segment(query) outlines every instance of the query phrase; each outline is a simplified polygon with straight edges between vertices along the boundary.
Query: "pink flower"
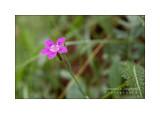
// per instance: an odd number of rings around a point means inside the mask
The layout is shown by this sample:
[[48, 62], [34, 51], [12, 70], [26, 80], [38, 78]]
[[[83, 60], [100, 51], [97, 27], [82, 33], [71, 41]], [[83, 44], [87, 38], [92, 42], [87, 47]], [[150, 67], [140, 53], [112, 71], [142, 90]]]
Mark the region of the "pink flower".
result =
[[57, 42], [56, 43], [55, 45], [53, 41], [49, 39], [50, 40], [46, 40], [44, 44], [47, 48], [44, 48], [41, 52], [42, 55], [47, 55], [49, 60], [50, 59], [51, 59], [55, 57], [58, 51], [58, 53], [67, 53], [67, 49], [66, 46], [61, 46], [64, 44], [65, 40], [65, 39], [63, 36], [62, 38], [58, 38]]

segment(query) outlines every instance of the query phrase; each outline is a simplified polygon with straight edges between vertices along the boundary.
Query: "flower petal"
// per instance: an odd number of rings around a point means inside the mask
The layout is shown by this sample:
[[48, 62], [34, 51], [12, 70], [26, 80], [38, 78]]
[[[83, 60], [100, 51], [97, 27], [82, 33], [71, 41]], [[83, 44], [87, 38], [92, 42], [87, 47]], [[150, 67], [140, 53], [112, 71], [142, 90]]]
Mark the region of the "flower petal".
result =
[[50, 53], [50, 52], [49, 48], [43, 48], [43, 50], [41, 52], [42, 55], [45, 55]]
[[57, 43], [56, 41], [56, 45], [62, 46], [60, 45], [64, 44], [65, 40], [65, 37], [61, 37], [63, 38], [58, 38]]
[[57, 53], [58, 52], [52, 52], [47, 55], [49, 60], [50, 59], [51, 59], [55, 57]]
[[51, 39], [50, 39], [48, 40], [46, 40], [44, 44], [46, 47], [50, 47], [55, 44], [54, 43]]
[[68, 52], [67, 48], [65, 47], [67, 46], [63, 46], [59, 48], [58, 52], [60, 53], [64, 53]]

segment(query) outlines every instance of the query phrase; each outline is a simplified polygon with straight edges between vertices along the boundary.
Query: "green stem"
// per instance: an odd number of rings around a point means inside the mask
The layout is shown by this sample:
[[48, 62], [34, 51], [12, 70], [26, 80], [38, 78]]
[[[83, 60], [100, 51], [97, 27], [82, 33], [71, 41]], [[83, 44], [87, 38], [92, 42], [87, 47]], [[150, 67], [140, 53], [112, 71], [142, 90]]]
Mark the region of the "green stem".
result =
[[[67, 62], [71, 71], [72, 71], [71, 65], [68, 58], [68, 53], [65, 54]], [[64, 45], [65, 46], [66, 46], [65, 42]]]
[[73, 78], [78, 86], [80, 90], [84, 97], [87, 96], [85, 94], [81, 88], [78, 82], [73, 73], [74, 72], [71, 72], [67, 65], [64, 63], [65, 66], [70, 73]]
[[135, 67], [135, 64], [133, 68], [134, 75], [138, 89], [140, 94], [141, 98], [143, 98], [140, 86], [139, 85], [138, 78], [137, 80], [137, 75]]
[[[86, 96], [79, 84], [74, 74], [70, 68], [72, 67], [69, 68], [67, 65], [67, 63], [66, 65], [60, 54], [58, 52], [58, 56], [60, 60], [62, 63], [63, 65], [64, 63], [64, 65], [71, 75], [75, 81], [78, 86], [79, 89], [82, 94], [83, 94], [84, 98], [88, 98], [87, 94]], [[70, 65], [69, 61], [68, 62]], [[67, 58], [67, 60], [68, 60], [68, 59]]]
[[70, 69], [71, 70], [72, 70], [71, 65], [68, 58], [68, 54], [67, 53], [65, 54], [68, 65]]
[[[94, 45], [100, 43], [100, 42], [108, 44], [128, 44], [128, 42], [128, 40], [104, 40], [98, 39], [96, 40], [84, 40], [74, 41], [70, 41], [66, 42], [67, 47], [68, 46], [73, 45], [80, 45], [90, 43], [88, 44]], [[129, 42], [130, 43], [142, 43], [138, 41], [132, 41], [134, 42]]]
[[118, 87], [114, 90], [113, 90], [107, 94], [100, 98], [104, 99], [107, 98], [114, 92], [120, 89], [121, 88], [125, 87], [127, 84], [125, 81], [123, 84]]
[[141, 21], [143, 26], [145, 26], [145, 20], [143, 16], [139, 16], [139, 18]]

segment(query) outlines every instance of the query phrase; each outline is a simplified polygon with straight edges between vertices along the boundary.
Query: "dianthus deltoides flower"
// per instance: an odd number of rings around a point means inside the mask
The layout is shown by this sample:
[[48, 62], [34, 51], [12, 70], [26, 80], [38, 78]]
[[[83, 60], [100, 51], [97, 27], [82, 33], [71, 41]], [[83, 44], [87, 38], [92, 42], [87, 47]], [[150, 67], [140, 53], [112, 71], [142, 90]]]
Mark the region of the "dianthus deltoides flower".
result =
[[64, 44], [65, 40], [65, 39], [63, 36], [62, 38], [58, 38], [57, 42], [56, 43], [55, 45], [54, 43], [51, 39], [47, 40], [46, 40], [44, 44], [47, 48], [43, 48], [43, 50], [41, 52], [42, 55], [47, 55], [49, 60], [50, 59], [51, 59], [55, 57], [58, 51], [58, 53], [67, 53], [67, 49], [66, 46], [61, 46]]

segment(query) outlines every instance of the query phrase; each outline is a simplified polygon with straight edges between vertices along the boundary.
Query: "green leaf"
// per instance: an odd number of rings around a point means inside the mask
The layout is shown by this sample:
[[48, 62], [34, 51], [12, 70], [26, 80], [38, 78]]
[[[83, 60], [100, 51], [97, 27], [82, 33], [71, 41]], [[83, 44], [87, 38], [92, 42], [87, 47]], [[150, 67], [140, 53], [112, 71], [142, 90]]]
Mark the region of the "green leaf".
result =
[[144, 68], [140, 66], [135, 64], [136, 63], [130, 62], [126, 61], [128, 62], [122, 62], [121, 65], [121, 76], [127, 80], [127, 82], [126, 80], [128, 87], [129, 85], [129, 92], [133, 92], [131, 93], [136, 94], [142, 98], [146, 97], [145, 96], [145, 81]]
[[[69, 99], [84, 99], [84, 97], [82, 93], [80, 92], [78, 87], [76, 83], [74, 83], [71, 88], [70, 88], [66, 94], [66, 98]], [[86, 91], [86, 86], [84, 82], [81, 78], [78, 78], [77, 80], [79, 84], [84, 92]]]
[[[120, 75], [120, 58], [118, 56], [114, 56], [116, 57], [113, 57], [113, 62], [111, 68], [110, 66], [109, 75], [108, 83], [110, 88], [116, 88], [121, 85], [122, 79]], [[116, 96], [114, 95], [112, 96], [117, 97], [117, 94]]]
[[121, 19], [119, 19], [118, 22], [126, 28], [129, 29], [130, 27], [130, 23], [128, 23], [128, 22]]
[[16, 71], [20, 70], [25, 67], [29, 64], [36, 60], [39, 56], [40, 58], [40, 54], [39, 54], [35, 56], [34, 56], [29, 59], [25, 61], [21, 64], [20, 65], [16, 65]]
[[128, 35], [129, 36], [127, 32], [119, 29], [115, 29], [112, 31], [114, 31], [117, 36], [116, 35], [117, 39], [128, 39]]
[[99, 97], [100, 91], [100, 90], [96, 85], [95, 87], [91, 87], [89, 90], [91, 98], [95, 98], [95, 99]]
[[125, 39], [129, 39], [130, 38], [132, 40], [138, 38], [142, 35], [144, 34], [144, 26], [142, 26], [141, 22], [138, 16], [125, 16], [127, 17], [127, 21], [120, 19], [119, 19], [118, 23], [123, 26], [125, 26], [123, 27], [127, 30], [115, 29], [114, 32], [117, 38]]
[[104, 29], [107, 34], [112, 35], [113, 31], [112, 31], [114, 26], [114, 22], [113, 21], [112, 16], [93, 16], [93, 17], [100, 26]]
[[64, 78], [65, 79], [72, 79], [72, 76], [71, 75], [67, 70], [63, 69], [61, 70], [60, 71], [60, 77]]

